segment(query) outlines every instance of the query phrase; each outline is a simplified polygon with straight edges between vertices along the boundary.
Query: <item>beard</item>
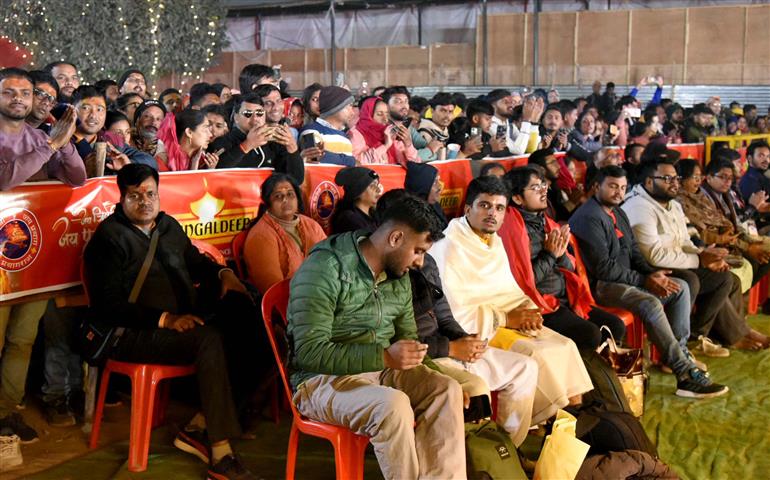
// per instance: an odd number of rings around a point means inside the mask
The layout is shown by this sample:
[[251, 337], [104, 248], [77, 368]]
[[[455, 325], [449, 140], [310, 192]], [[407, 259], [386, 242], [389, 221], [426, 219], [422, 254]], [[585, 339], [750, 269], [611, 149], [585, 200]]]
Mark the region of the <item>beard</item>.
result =
[[17, 113], [13, 111], [9, 108], [0, 110], [0, 115], [11, 120], [18, 121], [23, 120], [30, 114], [32, 110], [31, 105], [27, 110], [20, 112], [22, 113]]
[[140, 136], [144, 139], [148, 141], [152, 141], [156, 140], [157, 136], [157, 132], [158, 131], [153, 128], [149, 128], [145, 129], [143, 128], [138, 132]]
[[652, 191], [648, 193], [651, 197], [657, 201], [662, 202], [667, 202], [675, 198], [675, 195], [673, 196], [666, 190], [654, 187]]

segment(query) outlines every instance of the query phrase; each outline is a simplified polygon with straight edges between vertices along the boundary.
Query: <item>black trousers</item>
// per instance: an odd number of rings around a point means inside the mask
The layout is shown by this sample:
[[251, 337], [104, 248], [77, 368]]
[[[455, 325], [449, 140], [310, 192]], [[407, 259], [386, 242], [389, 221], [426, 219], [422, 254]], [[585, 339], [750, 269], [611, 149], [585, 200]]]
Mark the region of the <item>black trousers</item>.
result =
[[756, 285], [762, 278], [770, 272], [770, 263], [761, 264], [755, 260], [745, 255], [746, 260], [750, 263], [753, 269], [753, 273], [752, 286]]
[[568, 307], [562, 306], [555, 312], [543, 315], [545, 326], [573, 340], [579, 350], [596, 349], [602, 342], [603, 336], [599, 329], [602, 325], [606, 325], [612, 333], [616, 341], [620, 343], [625, 335], [625, 325], [619, 317], [598, 308], [593, 308], [589, 313], [589, 318], [586, 320], [580, 317]]
[[258, 309], [248, 296], [232, 292], [227, 294], [222, 300], [215, 297], [201, 300], [202, 310], [194, 313], [204, 319], [205, 324], [182, 333], [167, 329], [135, 330], [127, 329], [111, 357], [123, 361], [177, 365], [195, 363], [203, 413], [206, 417], [209, 439], [214, 442], [241, 435], [237, 412], [247, 406], [248, 401], [269, 373], [273, 371], [275, 362]]
[[686, 270], [673, 270], [671, 275], [687, 282], [695, 308], [691, 318], [690, 339], [696, 339], [701, 335], [714, 337], [731, 346], [749, 333], [749, 328], [743, 316], [742, 297], [740, 281], [735, 275], [729, 272], [715, 272], [705, 268]]
[[182, 333], [170, 329], [126, 330], [110, 357], [120, 361], [177, 365], [192, 364], [196, 366], [198, 383], [203, 413], [206, 419], [209, 439], [212, 443], [236, 437], [241, 433], [230, 384], [225, 353], [221, 334], [217, 328], [206, 325], [199, 326]]

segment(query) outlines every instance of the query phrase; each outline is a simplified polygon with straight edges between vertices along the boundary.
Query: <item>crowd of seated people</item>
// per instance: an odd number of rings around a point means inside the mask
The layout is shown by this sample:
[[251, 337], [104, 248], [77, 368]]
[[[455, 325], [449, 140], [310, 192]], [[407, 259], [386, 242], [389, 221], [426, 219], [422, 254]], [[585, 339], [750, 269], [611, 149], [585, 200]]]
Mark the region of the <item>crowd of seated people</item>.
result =
[[[613, 83], [585, 98], [559, 100], [557, 91], [535, 90], [526, 94], [499, 88], [473, 99], [441, 91], [431, 98], [414, 97], [405, 86], [381, 87], [361, 96], [344, 87], [313, 84], [293, 98], [270, 66], [250, 65], [242, 70], [238, 86], [195, 84], [186, 95], [172, 87], [153, 100], [143, 72], [129, 69], [118, 80], [81, 84], [75, 64], [60, 61], [36, 71], [0, 69], [0, 189], [8, 190], [26, 181], [56, 179], [75, 187], [86, 182], [86, 166], [102, 141], [107, 144], [106, 175], [117, 175], [121, 199], [114, 213], [100, 225], [85, 252], [92, 312], [127, 330], [111, 356], [125, 361], [196, 364], [202, 409], [180, 432], [173, 444], [205, 461], [213, 478], [253, 478], [228, 442], [240, 435], [266, 372], [245, 364], [272, 366], [272, 358], [252, 303], [278, 282], [292, 278], [288, 314], [288, 334], [295, 405], [308, 418], [347, 427], [370, 438], [385, 478], [462, 478], [465, 474], [463, 410], [471, 398], [498, 392], [497, 421], [518, 447], [528, 432], [594, 388], [581, 356], [603, 342], [602, 325], [619, 341], [626, 335], [623, 322], [601, 306], [628, 309], [641, 321], [665, 368], [676, 376], [676, 395], [699, 399], [727, 394], [729, 388], [711, 379], [704, 357], [770, 348], [770, 339], [746, 323], [746, 293], [770, 271], [770, 145], [762, 140], [746, 145], [747, 170], [738, 151], [719, 144], [706, 167], [665, 147], [670, 143], [701, 142], [711, 134], [768, 133], [768, 122], [753, 105], [723, 107], [718, 96], [687, 109], [662, 97], [663, 78], [646, 78], [627, 94], [617, 97]], [[79, 355], [71, 341], [81, 309], [58, 307], [52, 299], [0, 306], [0, 430], [32, 443], [39, 435], [15, 409], [23, 403], [32, 347], [42, 318], [45, 338], [43, 401], [47, 421], [56, 427], [76, 424], [83, 416], [83, 386]], [[174, 219], [162, 213], [158, 172], [219, 168], [272, 168], [275, 172], [262, 184], [260, 211], [245, 233], [243, 279], [199, 254]], [[307, 164], [342, 165], [333, 179], [345, 192], [337, 202], [327, 232], [305, 212], [301, 189]], [[448, 219], [441, 206], [442, 178], [433, 161], [449, 159], [484, 161], [466, 190], [462, 216]], [[135, 302], [127, 302], [133, 280], [156, 233], [160, 243], [146, 285]], [[405, 188], [385, 192], [373, 164], [401, 165], [405, 170]], [[502, 327], [519, 331], [523, 337], [506, 348], [488, 345]], [[527, 154], [526, 165], [512, 168], [494, 159]], [[656, 88], [647, 106], [636, 100], [640, 88]], [[579, 255], [585, 263], [585, 275], [576, 268]]]

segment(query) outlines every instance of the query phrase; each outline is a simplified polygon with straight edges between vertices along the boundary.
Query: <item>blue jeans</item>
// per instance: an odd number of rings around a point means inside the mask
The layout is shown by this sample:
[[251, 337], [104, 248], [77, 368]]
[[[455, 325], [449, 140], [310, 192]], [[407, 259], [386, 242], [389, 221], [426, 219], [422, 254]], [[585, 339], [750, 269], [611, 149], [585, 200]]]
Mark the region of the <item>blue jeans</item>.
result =
[[45, 382], [42, 388], [43, 400], [48, 403], [54, 402], [70, 395], [74, 392], [82, 390], [83, 386], [83, 372], [82, 361], [79, 355], [72, 351], [77, 324], [87, 312], [86, 307], [68, 307], [58, 308], [52, 299], [48, 304], [43, 319], [44, 341], [45, 350], [44, 357], [44, 366]]
[[688, 284], [684, 280], [669, 277], [680, 286], [680, 291], [665, 298], [658, 297], [644, 289], [624, 284], [598, 281], [596, 285], [595, 299], [601, 305], [623, 308], [630, 311], [643, 321], [649, 340], [661, 351], [662, 361], [678, 376], [695, 366], [687, 356], [687, 343], [690, 333], [690, 322], [691, 302]]

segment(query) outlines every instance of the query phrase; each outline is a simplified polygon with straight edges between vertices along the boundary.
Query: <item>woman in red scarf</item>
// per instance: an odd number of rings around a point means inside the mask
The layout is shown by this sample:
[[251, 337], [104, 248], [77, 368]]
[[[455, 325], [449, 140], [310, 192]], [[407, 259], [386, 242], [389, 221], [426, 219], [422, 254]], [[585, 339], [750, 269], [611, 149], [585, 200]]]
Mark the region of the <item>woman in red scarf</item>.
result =
[[288, 125], [296, 129], [302, 129], [304, 122], [304, 110], [300, 99], [292, 97], [289, 97], [283, 100], [284, 110], [284, 118], [288, 118]]
[[389, 123], [389, 110], [387, 104], [379, 97], [370, 97], [365, 100], [360, 109], [359, 123], [347, 133], [353, 145], [353, 155], [358, 165], [373, 164], [398, 164], [404, 166], [409, 162], [420, 162], [417, 151], [411, 143], [411, 138], [407, 139], [408, 145], [403, 141], [395, 137], [391, 130], [395, 127]]
[[207, 168], [212, 169], [216, 167], [219, 159], [216, 153], [207, 153], [206, 149], [213, 136], [209, 122], [204, 114], [199, 110], [186, 109], [175, 115], [170, 113], [166, 115], [158, 132], [158, 137], [166, 147], [166, 151], [156, 155], [159, 171], [174, 171], [203, 169]]

